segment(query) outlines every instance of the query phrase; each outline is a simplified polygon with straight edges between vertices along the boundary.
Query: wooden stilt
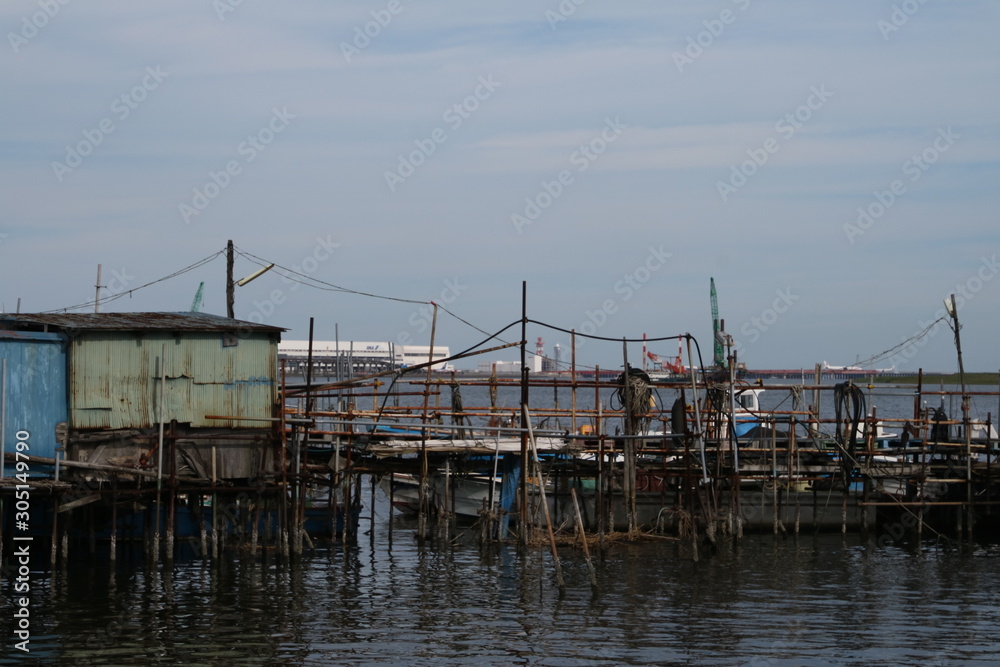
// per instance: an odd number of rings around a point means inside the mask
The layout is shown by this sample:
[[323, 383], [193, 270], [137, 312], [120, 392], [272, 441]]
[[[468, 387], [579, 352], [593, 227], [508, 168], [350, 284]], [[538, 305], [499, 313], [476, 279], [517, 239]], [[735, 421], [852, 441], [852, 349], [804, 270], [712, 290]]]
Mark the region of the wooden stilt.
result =
[[596, 572], [591, 559], [589, 551], [588, 541], [580, 511], [575, 488], [571, 487], [570, 491], [574, 510], [577, 530], [580, 537], [586, 561], [591, 582], [592, 591], [597, 595], [598, 589], [598, 584], [596, 576]]
[[57, 561], [58, 546], [58, 510], [59, 500], [58, 496], [53, 497], [52, 514], [52, 531], [51, 540], [50, 563], [53, 568], [56, 565]]
[[527, 404], [522, 404], [522, 411], [524, 422], [527, 426], [527, 435], [529, 439], [538, 478], [539, 495], [545, 518], [560, 594], [565, 594], [565, 583], [563, 577], [552, 524], [545, 492], [545, 481], [538, 456], [533, 430], [528, 412]]
[[117, 551], [117, 508], [118, 502], [116, 484], [112, 499], [112, 511], [111, 528], [110, 543], [109, 547], [110, 551], [110, 559], [113, 563], [116, 561]]

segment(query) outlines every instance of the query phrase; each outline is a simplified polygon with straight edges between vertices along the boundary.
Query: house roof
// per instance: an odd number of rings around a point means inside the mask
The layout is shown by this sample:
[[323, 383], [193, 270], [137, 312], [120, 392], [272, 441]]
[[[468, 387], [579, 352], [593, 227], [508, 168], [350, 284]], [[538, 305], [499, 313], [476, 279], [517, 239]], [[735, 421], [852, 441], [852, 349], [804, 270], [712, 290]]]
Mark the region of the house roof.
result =
[[0, 314], [0, 328], [33, 329], [39, 327], [53, 327], [61, 329], [131, 331], [159, 330], [164, 331], [224, 331], [267, 332], [279, 333], [287, 329], [279, 327], [228, 318], [206, 313], [188, 312], [115, 312], [111, 313], [82, 313]]

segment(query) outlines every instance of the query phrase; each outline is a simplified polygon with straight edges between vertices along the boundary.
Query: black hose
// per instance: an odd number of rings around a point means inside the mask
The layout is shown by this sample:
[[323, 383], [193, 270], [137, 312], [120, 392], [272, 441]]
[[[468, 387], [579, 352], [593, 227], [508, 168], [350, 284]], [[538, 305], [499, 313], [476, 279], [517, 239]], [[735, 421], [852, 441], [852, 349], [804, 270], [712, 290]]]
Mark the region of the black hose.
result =
[[[842, 468], [844, 477], [845, 489], [848, 484], [855, 465], [858, 446], [858, 427], [866, 414], [866, 400], [862, 389], [849, 381], [834, 386], [835, 419], [836, 423], [835, 439], [846, 455], [842, 459]], [[842, 432], [845, 424], [848, 428], [847, 433]]]

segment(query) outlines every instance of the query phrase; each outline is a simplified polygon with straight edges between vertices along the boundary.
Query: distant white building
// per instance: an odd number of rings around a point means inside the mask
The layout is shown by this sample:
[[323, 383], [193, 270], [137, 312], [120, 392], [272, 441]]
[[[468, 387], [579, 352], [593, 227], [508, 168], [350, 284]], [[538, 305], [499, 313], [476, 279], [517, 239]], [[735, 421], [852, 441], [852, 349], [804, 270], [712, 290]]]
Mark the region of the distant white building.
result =
[[[350, 362], [357, 373], [377, 369], [404, 368], [428, 362], [431, 346], [421, 345], [400, 345], [389, 342], [349, 341], [331, 341], [314, 341], [312, 348], [314, 368], [336, 367], [338, 356], [343, 368]], [[304, 364], [308, 357], [309, 344], [307, 340], [281, 340], [278, 346], [278, 355], [292, 364]], [[450, 356], [450, 347], [434, 345], [433, 360], [445, 359]], [[453, 364], [446, 362], [434, 364], [433, 371], [453, 371]]]
[[[510, 374], [520, 374], [521, 366], [520, 361], [499, 361], [495, 362], [485, 361], [479, 361], [477, 368], [477, 372], [487, 374], [492, 372], [495, 365], [497, 375]], [[530, 372], [535, 373], [543, 372], [543, 358], [536, 355], [531, 355], [527, 360], [527, 364]]]

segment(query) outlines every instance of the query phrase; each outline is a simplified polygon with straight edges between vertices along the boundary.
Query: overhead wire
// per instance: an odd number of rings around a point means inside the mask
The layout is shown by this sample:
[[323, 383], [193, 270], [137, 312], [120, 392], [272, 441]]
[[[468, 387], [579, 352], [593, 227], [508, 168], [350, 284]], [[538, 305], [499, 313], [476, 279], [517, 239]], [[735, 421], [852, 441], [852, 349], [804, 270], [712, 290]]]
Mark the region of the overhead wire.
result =
[[[509, 342], [499, 337], [499, 333], [493, 334], [461, 317], [441, 304], [435, 302], [382, 295], [348, 288], [318, 279], [246, 251], [238, 247], [234, 247], [237, 253], [257, 265], [266, 266], [273, 264], [285, 278], [294, 282], [325, 291], [334, 291], [405, 303], [436, 306], [440, 310], [462, 323], [484, 335], [489, 336], [488, 340], [495, 338], [504, 343]], [[682, 335], [641, 339], [613, 338], [578, 332], [531, 319], [526, 319], [527, 322], [569, 334], [591, 339], [618, 342], [655, 342], [681, 339], [687, 336]], [[508, 329], [510, 325], [500, 331]]]
[[947, 318], [942, 316], [932, 322], [920, 332], [896, 345], [863, 361], [857, 362], [856, 366], [864, 367], [875, 363], [922, 338], [927, 335], [938, 323], [944, 321], [947, 323]]
[[[252, 262], [262, 266], [272, 264], [279, 269], [278, 273], [291, 281], [325, 291], [334, 291], [391, 301], [424, 305], [429, 305], [433, 303], [428, 301], [389, 296], [356, 290], [336, 285], [302, 273], [269, 260], [262, 258], [234, 246], [237, 253]], [[300, 278], [296, 280], [293, 276]]]
[[[333, 291], [391, 301], [421, 305], [432, 305], [467, 326], [487, 336], [486, 342], [495, 338], [504, 343], [509, 343], [499, 335], [521, 321], [519, 320], [493, 334], [463, 318], [444, 306], [433, 301], [429, 301], [390, 296], [343, 287], [308, 275], [296, 270], [264, 258], [234, 246], [236, 253], [251, 262], [260, 266], [273, 265], [277, 273], [290, 281], [324, 291]], [[226, 252], [224, 248], [194, 263], [167, 275], [134, 288], [114, 294], [74, 305], [41, 312], [46, 313], [64, 312], [106, 304], [148, 287], [177, 277], [200, 267], [214, 260]], [[639, 339], [605, 337], [579, 332], [532, 319], [525, 319], [526, 322], [579, 337], [612, 342], [656, 342], [681, 339], [689, 337], [694, 340], [689, 334]], [[480, 343], [468, 349], [474, 349], [484, 343]], [[537, 353], [529, 351], [533, 355]]]
[[599, 336], [575, 331], [528, 318], [527, 322], [572, 335], [590, 339], [607, 341], [612, 342], [659, 342], [687, 338], [688, 334], [661, 337], [629, 339], [630, 338], [615, 338]]
[[72, 306], [44, 311], [40, 311], [43, 313], [54, 313], [65, 312], [82, 308], [109, 303], [137, 291], [179, 276], [196, 269], [210, 262], [223, 254], [226, 251], [223, 249], [207, 257], [168, 275], [131, 289], [125, 290], [115, 294]]

